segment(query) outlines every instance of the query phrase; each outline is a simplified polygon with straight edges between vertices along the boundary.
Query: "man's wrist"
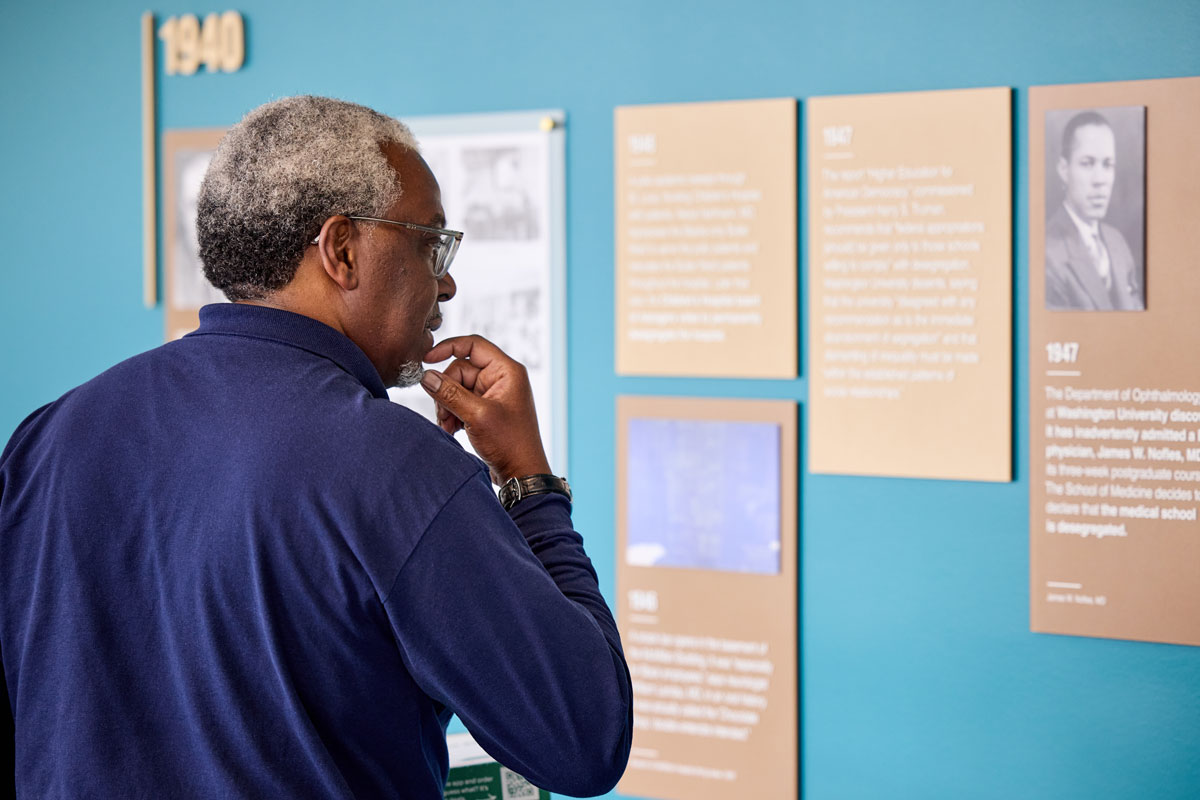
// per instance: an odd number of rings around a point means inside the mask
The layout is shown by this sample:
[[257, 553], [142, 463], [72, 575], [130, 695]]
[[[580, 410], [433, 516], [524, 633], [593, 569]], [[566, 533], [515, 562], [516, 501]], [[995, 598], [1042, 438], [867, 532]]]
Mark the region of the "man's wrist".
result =
[[520, 478], [528, 476], [553, 474], [546, 456], [542, 455], [538, 457], [532, 457], [520, 461], [516, 464], [510, 464], [500, 475], [499, 485], [503, 485], [514, 478]]

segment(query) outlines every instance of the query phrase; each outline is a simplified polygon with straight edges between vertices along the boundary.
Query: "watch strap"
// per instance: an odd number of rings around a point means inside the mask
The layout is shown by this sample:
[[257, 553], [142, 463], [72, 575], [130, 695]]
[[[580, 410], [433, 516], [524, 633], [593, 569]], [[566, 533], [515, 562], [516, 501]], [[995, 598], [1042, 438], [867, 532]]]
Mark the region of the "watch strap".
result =
[[570, 486], [564, 478], [548, 474], [535, 474], [526, 476], [511, 478], [502, 485], [499, 494], [500, 502], [505, 509], [509, 510], [522, 499], [531, 495], [551, 493], [555, 493], [563, 495], [570, 501], [572, 497]]

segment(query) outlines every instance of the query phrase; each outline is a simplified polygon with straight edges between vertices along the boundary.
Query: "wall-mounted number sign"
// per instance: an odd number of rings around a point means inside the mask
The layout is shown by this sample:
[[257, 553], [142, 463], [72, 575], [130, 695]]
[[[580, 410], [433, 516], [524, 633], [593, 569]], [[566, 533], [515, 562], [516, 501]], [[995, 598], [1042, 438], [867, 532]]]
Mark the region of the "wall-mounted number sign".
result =
[[245, 53], [244, 22], [241, 14], [235, 11], [228, 11], [222, 14], [210, 13], [201, 22], [195, 14], [187, 14], [167, 18], [158, 31], [158, 37], [164, 41], [164, 63], [166, 75], [193, 75], [202, 64], [211, 72], [235, 72], [243, 65]]

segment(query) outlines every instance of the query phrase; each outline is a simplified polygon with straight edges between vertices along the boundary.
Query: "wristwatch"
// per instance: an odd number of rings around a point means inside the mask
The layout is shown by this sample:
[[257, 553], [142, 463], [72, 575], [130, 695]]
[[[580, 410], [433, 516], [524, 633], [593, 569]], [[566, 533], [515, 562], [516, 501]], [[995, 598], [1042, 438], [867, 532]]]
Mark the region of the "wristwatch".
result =
[[511, 478], [502, 485], [499, 492], [499, 498], [502, 505], [506, 510], [510, 510], [520, 500], [531, 495], [550, 493], [562, 494], [570, 501], [572, 497], [571, 489], [567, 481], [563, 478], [548, 474], [536, 474], [527, 476]]

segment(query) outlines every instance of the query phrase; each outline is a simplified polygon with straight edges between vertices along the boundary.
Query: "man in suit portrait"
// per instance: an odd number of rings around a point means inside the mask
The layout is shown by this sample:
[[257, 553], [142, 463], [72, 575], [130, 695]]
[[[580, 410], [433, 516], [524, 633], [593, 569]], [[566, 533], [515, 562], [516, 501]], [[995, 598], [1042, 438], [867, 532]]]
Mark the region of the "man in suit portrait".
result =
[[1116, 139], [1112, 125], [1100, 112], [1088, 110], [1074, 115], [1065, 126], [1056, 171], [1064, 192], [1062, 204], [1048, 208], [1045, 241], [1045, 305], [1048, 310], [1108, 311], [1117, 310], [1144, 310], [1145, 300], [1142, 270], [1122, 233], [1104, 220], [1108, 213], [1116, 175]]

